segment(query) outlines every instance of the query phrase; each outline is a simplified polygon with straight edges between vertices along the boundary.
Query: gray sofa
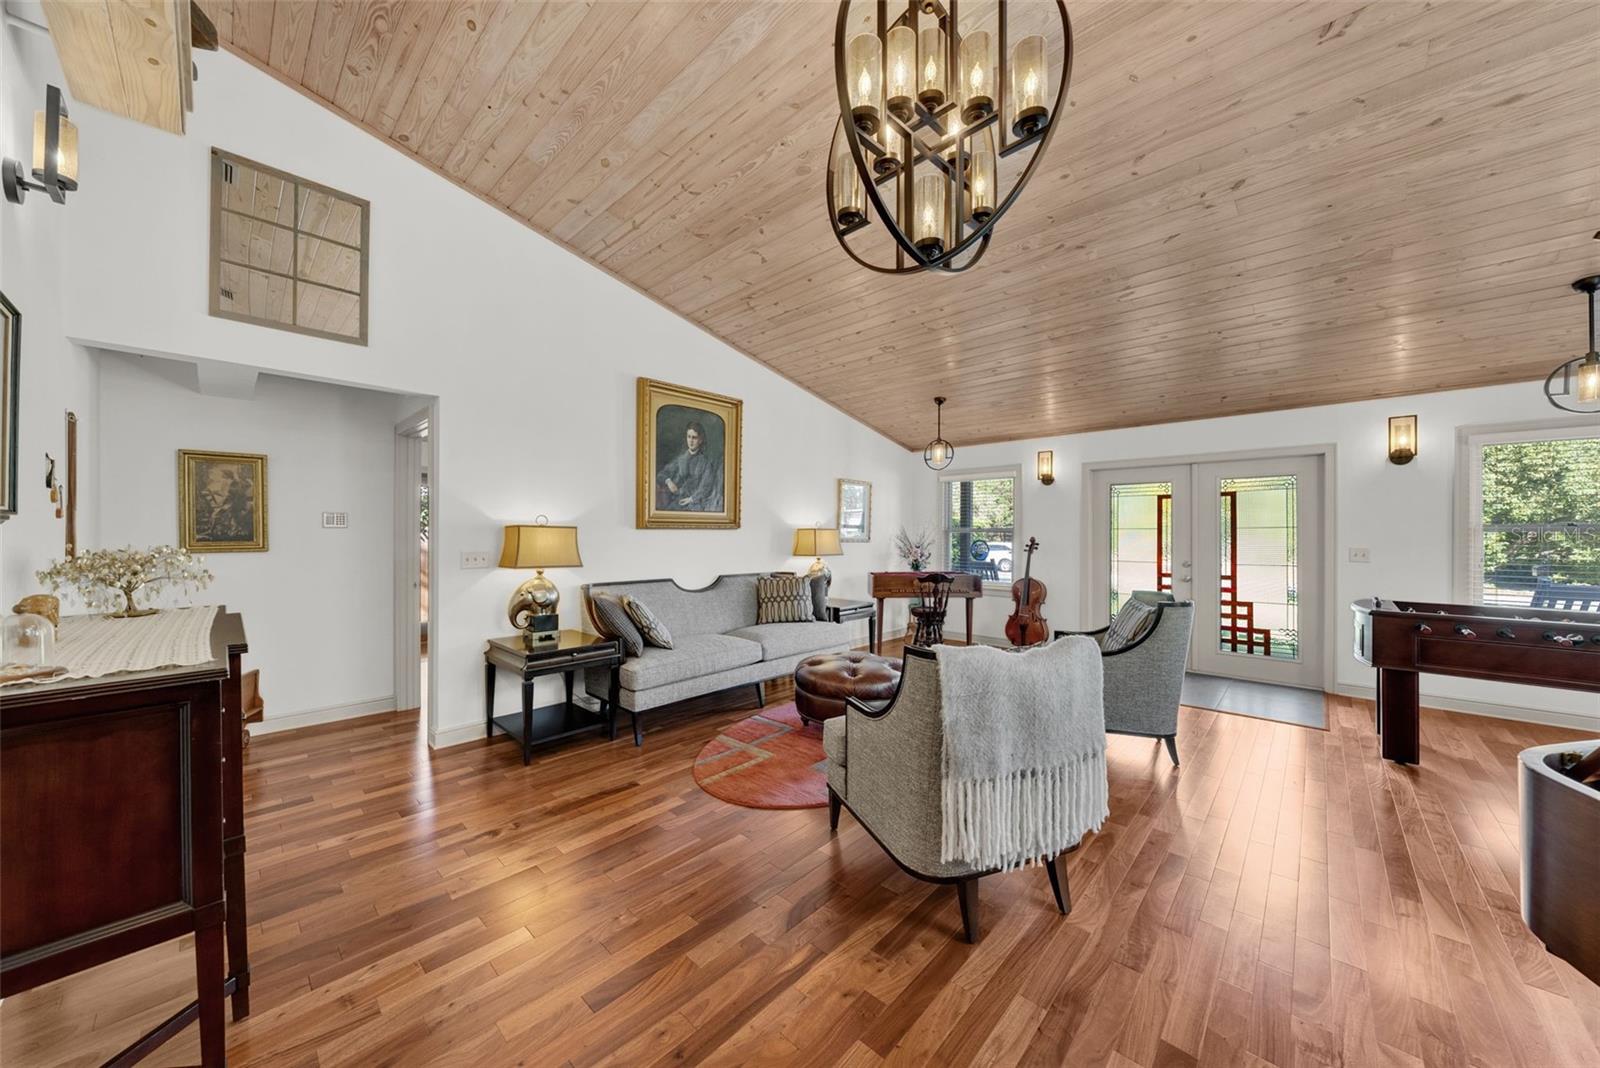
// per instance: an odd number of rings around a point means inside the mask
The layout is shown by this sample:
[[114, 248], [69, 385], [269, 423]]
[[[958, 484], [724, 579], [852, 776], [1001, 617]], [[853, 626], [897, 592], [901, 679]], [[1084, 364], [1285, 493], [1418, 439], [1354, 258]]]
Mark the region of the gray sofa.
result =
[[614, 703], [631, 714], [636, 746], [642, 743], [641, 713], [688, 698], [742, 686], [756, 686], [758, 702], [764, 704], [764, 682], [791, 675], [801, 659], [819, 653], [850, 649], [850, 629], [846, 625], [820, 621], [757, 624], [756, 573], [721, 576], [702, 589], [686, 589], [669, 579], [583, 584], [584, 605], [595, 631], [601, 631], [594, 612], [592, 596], [596, 593], [632, 596], [647, 606], [671, 633], [674, 649], [647, 646], [640, 656], [626, 658], [613, 679], [611, 670], [591, 669], [585, 673], [585, 690], [593, 697]]

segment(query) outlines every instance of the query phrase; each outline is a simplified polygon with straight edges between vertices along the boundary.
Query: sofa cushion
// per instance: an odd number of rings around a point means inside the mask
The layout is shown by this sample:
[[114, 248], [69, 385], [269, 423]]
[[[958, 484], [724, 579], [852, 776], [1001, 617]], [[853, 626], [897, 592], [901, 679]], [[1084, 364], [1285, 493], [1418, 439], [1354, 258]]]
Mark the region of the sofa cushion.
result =
[[669, 650], [674, 647], [672, 635], [668, 629], [642, 601], [625, 594], [620, 599], [622, 606], [645, 640], [650, 645]]
[[831, 575], [827, 573], [811, 576], [810, 582], [810, 591], [813, 613], [812, 618], [818, 621], [828, 621], [827, 604], [831, 582]]
[[731, 636], [757, 643], [762, 651], [761, 659], [770, 660], [827, 649], [848, 647], [850, 643], [850, 628], [843, 624], [811, 621], [760, 624], [728, 632]]
[[762, 661], [762, 647], [758, 642], [728, 635], [700, 634], [679, 637], [672, 649], [647, 647], [640, 656], [626, 660], [619, 670], [620, 685], [631, 690], [644, 690]]
[[628, 595], [644, 601], [661, 624], [668, 628], [675, 638], [690, 634], [723, 634], [737, 628], [754, 625], [757, 621], [756, 574], [747, 573], [721, 576], [701, 589], [686, 589], [669, 579], [587, 584], [588, 593], [608, 593], [619, 597]]
[[813, 619], [813, 611], [809, 579], [801, 576], [789, 575], [770, 575], [759, 578], [757, 583], [758, 625], [807, 621]]
[[590, 597], [596, 621], [603, 635], [621, 642], [627, 656], [639, 656], [645, 647], [644, 638], [618, 599], [610, 594], [597, 593]]

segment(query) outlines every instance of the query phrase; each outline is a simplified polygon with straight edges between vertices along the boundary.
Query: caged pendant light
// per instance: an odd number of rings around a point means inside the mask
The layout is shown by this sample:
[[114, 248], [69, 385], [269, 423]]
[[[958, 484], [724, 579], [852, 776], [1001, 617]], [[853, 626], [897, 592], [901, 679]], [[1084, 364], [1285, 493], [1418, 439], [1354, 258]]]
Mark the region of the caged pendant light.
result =
[[1579, 279], [1571, 284], [1573, 289], [1587, 294], [1588, 308], [1588, 353], [1564, 362], [1555, 368], [1546, 379], [1544, 388], [1547, 398], [1553, 406], [1563, 410], [1585, 414], [1600, 413], [1600, 350], [1600, 339], [1596, 333], [1596, 294], [1600, 287], [1600, 274]]
[[[826, 192], [830, 224], [842, 248], [860, 265], [881, 273], [906, 274], [929, 270], [959, 272], [974, 266], [988, 248], [995, 226], [1035, 173], [1065, 103], [1073, 57], [1072, 25], [1063, 0], [1046, 0], [1031, 6], [1053, 11], [1059, 20], [1059, 77], [1051, 72], [1052, 43], [1042, 34], [1013, 35], [1008, 0], [982, 6], [963, 23], [956, 0], [840, 0], [834, 47], [840, 115], [830, 153]], [[884, 231], [892, 241], [892, 258], [857, 247]], [[1021, 152], [1025, 161], [1008, 186], [1000, 165]]]
[[925, 447], [924, 462], [930, 469], [941, 470], [948, 466], [953, 460], [955, 453], [953, 445], [942, 437], [942, 407], [948, 398], [941, 396], [935, 398], [936, 410], [936, 437]]

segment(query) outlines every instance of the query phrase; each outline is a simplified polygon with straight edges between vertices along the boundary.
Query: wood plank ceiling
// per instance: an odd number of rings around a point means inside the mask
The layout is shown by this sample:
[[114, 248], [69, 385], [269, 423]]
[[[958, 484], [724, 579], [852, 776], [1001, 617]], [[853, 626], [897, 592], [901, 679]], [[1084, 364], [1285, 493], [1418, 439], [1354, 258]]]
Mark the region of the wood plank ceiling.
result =
[[1583, 349], [1583, 301], [1567, 285], [1600, 265], [1600, 8], [1590, 2], [1175, 3], [1122, 0], [1072, 3], [1078, 50], [1068, 113], [1039, 174], [1000, 227], [986, 261], [967, 276], [890, 278], [865, 273], [838, 250], [823, 214], [823, 182], [834, 117], [831, 4], [812, 2], [581, 2], [208, 0], [226, 46], [902, 444], [919, 448], [932, 434], [932, 395], [949, 395], [944, 431], [956, 445], [1536, 379]]

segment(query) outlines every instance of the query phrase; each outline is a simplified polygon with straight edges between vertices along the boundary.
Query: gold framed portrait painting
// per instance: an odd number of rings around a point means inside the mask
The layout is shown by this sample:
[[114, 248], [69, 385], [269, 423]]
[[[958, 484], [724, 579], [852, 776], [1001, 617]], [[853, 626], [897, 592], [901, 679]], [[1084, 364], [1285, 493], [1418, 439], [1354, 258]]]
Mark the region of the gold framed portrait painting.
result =
[[639, 377], [637, 393], [638, 433], [637, 490], [637, 528], [735, 529], [740, 526], [742, 400]]
[[267, 484], [267, 455], [259, 454], [178, 450], [179, 543], [182, 549], [195, 553], [267, 551], [268, 545]]

